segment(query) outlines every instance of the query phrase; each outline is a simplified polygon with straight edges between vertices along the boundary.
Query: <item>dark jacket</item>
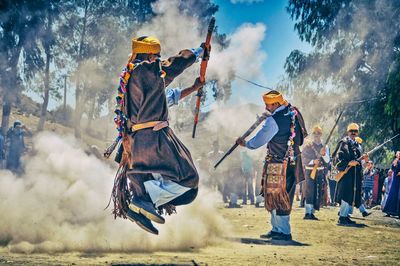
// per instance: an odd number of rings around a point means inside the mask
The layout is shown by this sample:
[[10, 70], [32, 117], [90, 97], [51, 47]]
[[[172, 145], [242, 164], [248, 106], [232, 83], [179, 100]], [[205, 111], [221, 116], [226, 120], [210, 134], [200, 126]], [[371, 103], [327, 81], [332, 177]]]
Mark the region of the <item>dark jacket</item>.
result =
[[[354, 167], [351, 167], [349, 171], [345, 174], [337, 184], [336, 193], [336, 202], [340, 204], [342, 199], [351, 205], [358, 207], [361, 205], [361, 192], [362, 170], [361, 161], [360, 164]], [[338, 144], [337, 151], [335, 154], [336, 168], [340, 171], [344, 171], [348, 165], [349, 161], [356, 160], [361, 157], [362, 153], [362, 146], [348, 137], [344, 137]]]

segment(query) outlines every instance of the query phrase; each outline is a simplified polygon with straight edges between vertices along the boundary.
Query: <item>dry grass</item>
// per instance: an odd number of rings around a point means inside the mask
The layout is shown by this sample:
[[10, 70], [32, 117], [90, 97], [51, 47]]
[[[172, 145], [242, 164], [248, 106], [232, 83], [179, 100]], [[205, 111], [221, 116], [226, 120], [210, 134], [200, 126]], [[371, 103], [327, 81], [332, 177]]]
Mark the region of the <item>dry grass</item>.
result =
[[[264, 210], [248, 206], [238, 209], [226, 209], [221, 206], [220, 211], [234, 226], [235, 232], [219, 244], [190, 252], [172, 252], [138, 253], [131, 254], [121, 253], [84, 254], [80, 253], [46, 254], [10, 254], [6, 248], [0, 249], [0, 264], [35, 265], [49, 264], [54, 265], [105, 265], [109, 264], [120, 265], [248, 265], [399, 265], [400, 257], [399, 247], [400, 243], [400, 224], [399, 220], [384, 217], [380, 211], [376, 211], [365, 220], [359, 214], [355, 214], [357, 222], [364, 223], [368, 226], [364, 228], [350, 228], [336, 226], [338, 208], [326, 208], [317, 213], [321, 221], [306, 221], [302, 219], [304, 209], [295, 208], [292, 215], [292, 229], [294, 239], [304, 245], [280, 245], [256, 241], [259, 235], [269, 229], [269, 214]], [[241, 239], [247, 240], [247, 244], [241, 243]], [[135, 235], [129, 236], [134, 241]]]

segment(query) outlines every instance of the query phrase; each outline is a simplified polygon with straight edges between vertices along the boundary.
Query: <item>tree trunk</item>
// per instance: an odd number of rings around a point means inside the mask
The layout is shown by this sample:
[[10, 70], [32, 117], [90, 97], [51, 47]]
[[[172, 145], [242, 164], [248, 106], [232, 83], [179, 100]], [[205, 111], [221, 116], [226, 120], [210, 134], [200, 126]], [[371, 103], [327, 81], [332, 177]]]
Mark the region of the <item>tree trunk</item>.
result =
[[96, 104], [96, 95], [93, 95], [91, 105], [90, 103], [90, 107], [88, 115], [88, 122], [86, 130], [87, 133], [89, 133], [91, 129], [92, 123], [94, 119], [95, 108]]
[[3, 136], [5, 136], [8, 129], [9, 121], [11, 110], [11, 102], [8, 98], [7, 100], [8, 97], [4, 97], [3, 100], [2, 116], [1, 129]]
[[13, 55], [8, 62], [9, 67], [10, 65], [11, 71], [4, 78], [5, 82], [4, 83], [5, 89], [4, 87], [3, 102], [3, 108], [1, 126], [1, 131], [4, 137], [9, 127], [9, 122], [11, 111], [12, 105], [15, 101], [18, 94], [18, 82], [17, 84], [18, 76], [18, 72], [17, 67], [22, 47], [21, 48], [24, 37], [22, 35], [18, 44], [13, 50]]
[[82, 108], [81, 95], [80, 82], [80, 68], [82, 64], [83, 51], [84, 41], [86, 33], [86, 29], [88, 13], [88, 8], [89, 4], [88, 1], [85, 1], [85, 7], [83, 21], [83, 26], [78, 55], [78, 63], [76, 81], [76, 92], [75, 94], [76, 102], [74, 118], [74, 127], [75, 137], [77, 138], [81, 138], [81, 130], [80, 125], [82, 113]]
[[45, 49], [46, 57], [46, 67], [45, 71], [44, 88], [44, 100], [41, 109], [40, 119], [38, 125], [37, 129], [38, 131], [42, 131], [44, 129], [44, 125], [46, 120], [48, 104], [49, 103], [50, 77], [50, 70], [51, 54], [50, 47], [47, 45]]
[[41, 132], [44, 128], [45, 120], [46, 122], [47, 110], [49, 101], [50, 79], [50, 65], [52, 56], [51, 53], [51, 44], [48, 39], [52, 36], [52, 14], [51, 5], [50, 1], [46, 4], [48, 4], [47, 13], [47, 26], [45, 40], [43, 40], [45, 50], [46, 58], [45, 74], [44, 83], [44, 95], [43, 99], [44, 99], [41, 109], [40, 117], [37, 129]]

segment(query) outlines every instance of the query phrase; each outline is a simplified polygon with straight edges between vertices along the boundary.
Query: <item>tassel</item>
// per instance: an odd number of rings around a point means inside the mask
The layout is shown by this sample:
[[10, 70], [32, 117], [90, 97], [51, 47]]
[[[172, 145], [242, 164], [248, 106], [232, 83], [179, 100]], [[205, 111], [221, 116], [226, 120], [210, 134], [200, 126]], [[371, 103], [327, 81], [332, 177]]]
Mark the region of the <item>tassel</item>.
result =
[[290, 201], [288, 193], [285, 191], [282, 191], [278, 192], [266, 193], [264, 199], [265, 197], [265, 208], [270, 212], [275, 209], [275, 210], [286, 211], [290, 211], [291, 209]]
[[109, 202], [105, 209], [109, 207], [112, 199], [114, 207], [112, 212], [114, 215], [115, 220], [117, 218], [115, 217], [127, 218], [126, 213], [128, 208], [129, 200], [129, 192], [127, 179], [126, 172], [126, 168], [121, 166], [118, 170], [114, 180], [114, 184], [110, 198]]

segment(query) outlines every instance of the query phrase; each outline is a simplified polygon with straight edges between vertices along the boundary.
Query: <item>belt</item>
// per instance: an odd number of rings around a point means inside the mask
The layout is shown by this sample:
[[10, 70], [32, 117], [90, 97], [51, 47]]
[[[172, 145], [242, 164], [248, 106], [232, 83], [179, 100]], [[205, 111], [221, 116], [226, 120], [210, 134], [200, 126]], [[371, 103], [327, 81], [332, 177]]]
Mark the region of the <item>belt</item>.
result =
[[[305, 166], [305, 169], [308, 170], [313, 170], [313, 167]], [[324, 170], [324, 167], [317, 167], [317, 170]]]
[[148, 121], [150, 122], [141, 123], [132, 125], [131, 129], [133, 132], [148, 128], [153, 128], [153, 131], [158, 131], [164, 128], [169, 126], [169, 125], [168, 121]]

